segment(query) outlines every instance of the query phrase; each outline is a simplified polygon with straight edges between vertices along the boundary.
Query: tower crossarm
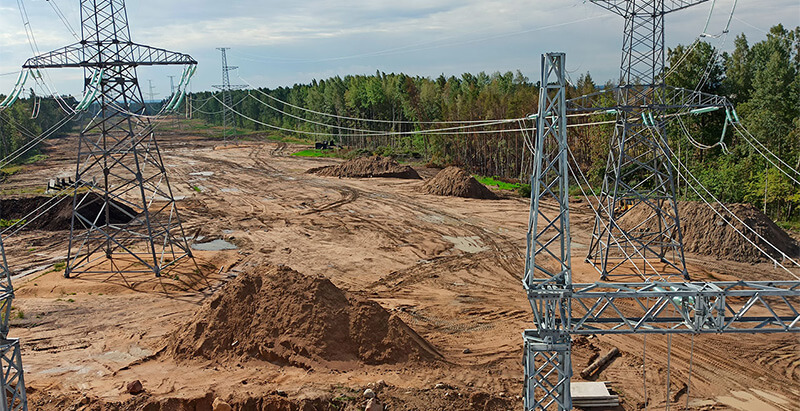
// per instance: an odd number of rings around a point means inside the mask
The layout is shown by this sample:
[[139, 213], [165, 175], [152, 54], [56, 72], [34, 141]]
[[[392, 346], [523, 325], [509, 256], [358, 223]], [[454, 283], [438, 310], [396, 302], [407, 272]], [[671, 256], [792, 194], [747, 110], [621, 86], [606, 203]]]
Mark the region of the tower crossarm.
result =
[[[632, 15], [650, 11], [652, 10], [640, 9], [642, 3], [648, 3], [646, 2], [631, 0], [590, 0], [590, 2], [613, 12], [627, 18]], [[663, 0], [664, 8], [664, 14], [680, 10], [709, 1], [710, 0]]]
[[130, 42], [122, 43], [115, 41], [105, 41], [95, 42], [91, 41], [77, 43], [28, 59], [22, 68], [73, 68], [77, 67], [90, 68], [104, 68], [116, 66], [135, 66], [170, 65], [194, 65], [198, 62], [187, 54], [180, 53]]
[[[558, 315], [555, 328], [572, 335], [619, 334], [691, 334], [720, 333], [765, 333], [800, 332], [800, 281], [752, 281], [679, 283], [675, 282], [612, 283], [574, 284], [571, 289], [554, 287], [552, 282], [542, 281], [540, 285], [528, 289], [528, 297], [533, 301], [566, 299], [570, 302], [558, 306], [570, 307], [568, 311], [553, 311], [550, 315]], [[545, 323], [536, 325], [544, 329], [554, 329], [554, 318], [547, 318]]]
[[[618, 111], [640, 111], [649, 110], [661, 112], [680, 110], [687, 111], [708, 108], [716, 108], [723, 109], [733, 106], [726, 97], [711, 94], [684, 88], [665, 86], [659, 90], [648, 86], [626, 85], [628, 86], [617, 87], [566, 100], [567, 112], [576, 113], [582, 113], [593, 112], [614, 114]], [[626, 91], [632, 91], [642, 93], [652, 93], [652, 99], [636, 99], [640, 101], [651, 101], [645, 105], [621, 105], [617, 103], [621, 94]]]

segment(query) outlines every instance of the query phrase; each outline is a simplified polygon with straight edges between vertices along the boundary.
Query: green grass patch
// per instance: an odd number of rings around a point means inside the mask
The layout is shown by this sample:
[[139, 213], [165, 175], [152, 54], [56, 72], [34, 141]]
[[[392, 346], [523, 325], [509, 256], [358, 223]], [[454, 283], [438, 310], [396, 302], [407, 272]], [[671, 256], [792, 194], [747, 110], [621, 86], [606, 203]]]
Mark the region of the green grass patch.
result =
[[487, 186], [491, 186], [496, 187], [502, 190], [516, 191], [520, 188], [521, 184], [519, 183], [511, 183], [500, 180], [496, 177], [489, 177], [479, 176], [475, 175], [474, 178], [482, 184]]
[[307, 149], [306, 150], [302, 150], [291, 154], [291, 156], [304, 157], [316, 157], [323, 158], [340, 157], [337, 151], [329, 150]]
[[784, 230], [786, 231], [799, 232], [800, 232], [800, 221], [776, 221], [776, 224]]
[[0, 219], [0, 228], [7, 228], [18, 224], [23, 225], [27, 222], [23, 219]]
[[475, 175], [474, 178], [483, 185], [495, 187], [502, 190], [515, 191], [522, 197], [530, 197], [531, 192], [531, 188], [530, 184], [508, 182], [502, 180], [498, 177], [488, 177]]
[[22, 170], [24, 166], [18, 165], [10, 165], [0, 169], [0, 173], [4, 175], [8, 175], [9, 176], [14, 174]]

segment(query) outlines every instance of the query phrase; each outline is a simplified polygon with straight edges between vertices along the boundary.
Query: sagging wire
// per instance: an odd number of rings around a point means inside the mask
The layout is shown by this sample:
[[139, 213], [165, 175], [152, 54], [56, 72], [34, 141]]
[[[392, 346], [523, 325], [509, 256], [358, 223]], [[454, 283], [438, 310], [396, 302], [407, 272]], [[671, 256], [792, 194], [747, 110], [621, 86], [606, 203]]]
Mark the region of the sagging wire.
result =
[[[568, 166], [573, 176], [575, 176], [578, 186], [587, 202], [595, 215], [599, 217], [608, 216], [610, 219], [610, 213], [598, 196], [594, 192], [591, 185], [579, 165], [575, 156], [570, 147], [566, 147], [573, 163], [568, 162]], [[603, 230], [607, 231], [612, 241], [623, 255], [629, 260], [633, 260], [632, 256], [627, 252], [605, 222], [603, 218], [598, 218], [598, 222], [602, 225]], [[659, 272], [644, 256], [638, 248], [634, 247], [635, 252], [655, 274], [659, 279], [664, 280], [664, 278]], [[649, 282], [652, 279], [644, 274], [637, 264], [632, 264], [643, 281]], [[619, 231], [628, 243], [633, 240], [623, 231]], [[583, 188], [583, 182], [592, 194], [594, 201], [589, 197], [589, 196]], [[581, 176], [582, 182], [577, 180], [577, 176]], [[597, 208], [593, 205], [597, 202]]]
[[[41, 54], [39, 50], [31, 24], [23, 0], [17, 0], [19, 10], [30, 48], [34, 55], [37, 56]], [[52, 79], [50, 78], [49, 73], [45, 71], [48, 81], [45, 81], [39, 74], [39, 79], [44, 87], [47, 89], [50, 94], [58, 103], [60, 108], [68, 114], [71, 114], [69, 110], [65, 109], [65, 107], [69, 107], [67, 103], [61, 98], [55, 86], [51, 88], [47, 82], [52, 83]], [[37, 66], [37, 71], [41, 68]]]
[[[772, 261], [776, 266], [780, 267], [796, 279], [800, 281], [800, 277], [794, 273], [760, 247], [727, 219], [702, 195], [695, 185], [699, 186], [712, 200], [758, 238], [780, 254], [782, 258], [788, 260], [796, 266], [800, 268], [800, 263], [786, 254], [765, 238], [742, 220], [710, 192], [688, 168], [674, 153], [668, 146], [664, 146], [666, 158], [673, 168], [689, 182], [687, 177], [691, 177], [695, 184], [687, 184], [709, 208], [722, 219], [739, 235], [747, 241], [760, 252]], [[682, 167], [685, 173], [680, 172]], [[674, 163], [672, 158], [677, 159]], [[655, 133], [651, 128], [651, 133]], [[654, 134], [652, 138], [657, 138]]]
[[57, 6], [56, 0], [45, 0], [50, 4], [54, 11], [71, 34], [77, 41], [81, 40], [77, 33], [73, 28], [66, 17], [63, 13], [58, 5]]

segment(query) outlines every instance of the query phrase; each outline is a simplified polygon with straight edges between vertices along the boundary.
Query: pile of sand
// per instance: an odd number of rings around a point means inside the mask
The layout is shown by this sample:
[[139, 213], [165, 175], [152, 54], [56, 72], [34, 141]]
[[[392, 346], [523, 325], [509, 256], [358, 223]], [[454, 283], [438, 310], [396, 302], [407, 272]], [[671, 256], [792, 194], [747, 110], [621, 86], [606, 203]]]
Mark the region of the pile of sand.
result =
[[498, 199], [497, 195], [466, 172], [460, 168], [451, 166], [442, 170], [434, 177], [425, 182], [421, 190], [430, 194], [446, 196], [452, 196], [481, 199]]
[[[70, 230], [73, 206], [73, 196], [48, 197], [43, 195], [35, 197], [9, 198], [0, 200], [0, 219], [7, 220], [24, 220], [27, 224], [25, 229], [53, 231]], [[88, 219], [94, 220], [103, 208], [103, 199], [93, 192], [78, 196], [81, 206], [79, 212]], [[115, 206], [109, 208], [109, 219], [111, 224], [124, 224], [131, 221], [130, 215], [136, 216], [137, 212], [127, 205], [112, 200]], [[105, 225], [105, 212], [97, 220], [98, 225]]]
[[379, 177], [390, 178], [413, 179], [421, 179], [418, 173], [412, 168], [406, 165], [401, 165], [391, 158], [378, 156], [370, 157], [358, 157], [337, 165], [328, 166], [310, 169], [306, 172], [324, 176], [334, 177], [365, 178]]
[[[685, 201], [680, 201], [678, 206], [685, 252], [711, 256], [726, 260], [751, 263], [772, 261], [751, 244], [751, 241], [780, 262], [783, 256], [767, 243], [772, 244], [788, 256], [794, 258], [800, 257], [800, 247], [789, 235], [758, 209], [746, 204], [732, 204], [726, 205], [739, 219], [761, 236], [763, 240], [718, 205], [717, 209], [724, 218], [718, 215], [704, 203]], [[651, 209], [642, 205], [623, 216], [623, 225], [637, 224], [651, 213]], [[639, 228], [643, 231], [653, 231], [658, 221], [654, 218]], [[745, 237], [735, 231], [740, 231]], [[732, 223], [735, 229], [728, 222]]]
[[198, 311], [194, 318], [175, 332], [167, 341], [167, 353], [180, 360], [196, 358], [216, 359], [225, 358], [256, 358], [278, 364], [312, 368], [317, 364], [330, 367], [364, 364], [385, 364], [426, 361], [441, 358], [435, 349], [397, 317], [392, 315], [375, 302], [357, 297], [339, 289], [324, 277], [309, 277], [285, 267], [266, 266], [243, 273], [229, 283]]
[[[720, 208], [720, 212], [726, 219], [719, 216], [704, 203], [692, 202], [680, 202], [678, 206], [684, 238], [685, 251], [699, 254], [710, 255], [723, 259], [753, 263], [771, 261], [747, 240], [748, 239], [770, 254], [774, 258], [781, 262], [781, 254], [766, 243], [774, 245], [789, 257], [796, 258], [800, 256], [800, 247], [788, 234], [758, 209], [746, 204], [732, 204], [727, 206], [739, 219], [761, 236], [763, 240], [746, 228], [738, 221]], [[725, 220], [729, 220], [747, 239], [738, 234]]]

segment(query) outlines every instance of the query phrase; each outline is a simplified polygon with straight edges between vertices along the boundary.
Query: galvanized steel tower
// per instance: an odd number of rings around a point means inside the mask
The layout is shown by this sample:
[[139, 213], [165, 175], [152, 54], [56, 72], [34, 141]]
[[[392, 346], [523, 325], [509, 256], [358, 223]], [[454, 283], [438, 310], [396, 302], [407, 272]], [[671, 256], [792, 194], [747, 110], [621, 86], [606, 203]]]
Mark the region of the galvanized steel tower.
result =
[[66, 276], [89, 272], [133, 272], [161, 274], [163, 270], [191, 254], [180, 220], [166, 170], [153, 131], [154, 125], [148, 117], [137, 74], [137, 67], [156, 65], [197, 65], [196, 61], [188, 55], [134, 43], [131, 39], [125, 0], [81, 0], [81, 42], [29, 59], [23, 68], [81, 68], [84, 72], [84, 90], [91, 97], [85, 104], [98, 108], [97, 113], [82, 130], [79, 137], [73, 208]]

